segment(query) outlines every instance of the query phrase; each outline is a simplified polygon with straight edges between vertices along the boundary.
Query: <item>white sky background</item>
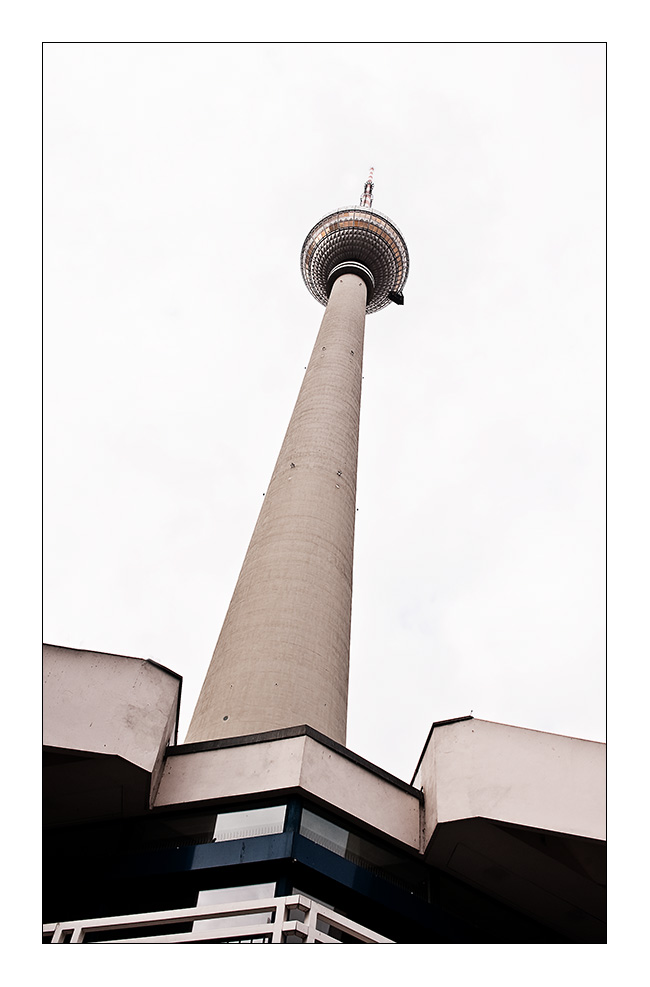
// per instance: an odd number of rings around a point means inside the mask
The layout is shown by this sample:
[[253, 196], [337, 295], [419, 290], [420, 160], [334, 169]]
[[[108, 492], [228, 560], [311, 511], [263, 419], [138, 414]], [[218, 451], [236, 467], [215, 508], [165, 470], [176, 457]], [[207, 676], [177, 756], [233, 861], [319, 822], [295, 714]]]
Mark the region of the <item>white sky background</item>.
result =
[[558, 44], [287, 45], [267, 44], [48, 44], [45, 48], [45, 638], [49, 643], [156, 659], [183, 675], [182, 740], [201, 686], [324, 311], [302, 284], [298, 260], [303, 239], [317, 219], [338, 206], [357, 203], [370, 165], [375, 165], [375, 206], [399, 225], [412, 257], [403, 309], [393, 306], [367, 319], [359, 463], [348, 747], [409, 781], [432, 721], [467, 714], [538, 729], [604, 740], [604, 45]]

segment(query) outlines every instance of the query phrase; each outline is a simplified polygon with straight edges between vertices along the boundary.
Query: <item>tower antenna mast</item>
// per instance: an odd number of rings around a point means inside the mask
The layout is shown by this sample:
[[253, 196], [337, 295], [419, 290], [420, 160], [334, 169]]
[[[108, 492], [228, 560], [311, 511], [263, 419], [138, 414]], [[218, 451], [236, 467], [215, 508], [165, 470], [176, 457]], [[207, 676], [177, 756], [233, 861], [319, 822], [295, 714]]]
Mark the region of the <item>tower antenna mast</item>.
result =
[[364, 186], [364, 190], [360, 199], [360, 206], [371, 209], [373, 203], [374, 177], [374, 167], [371, 166], [369, 176]]

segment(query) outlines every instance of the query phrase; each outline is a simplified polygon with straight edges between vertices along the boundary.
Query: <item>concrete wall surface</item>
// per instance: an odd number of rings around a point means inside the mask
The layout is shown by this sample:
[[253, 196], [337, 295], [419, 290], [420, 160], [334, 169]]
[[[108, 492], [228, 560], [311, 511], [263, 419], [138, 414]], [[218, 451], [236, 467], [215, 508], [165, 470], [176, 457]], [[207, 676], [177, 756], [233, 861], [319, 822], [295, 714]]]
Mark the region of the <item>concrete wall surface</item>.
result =
[[245, 796], [302, 791], [322, 804], [330, 806], [416, 849], [420, 847], [420, 800], [415, 792], [409, 792], [307, 736], [296, 737], [173, 755], [167, 758], [154, 807], [188, 804], [206, 800], [225, 800]]
[[167, 758], [154, 807], [188, 804], [208, 800], [226, 800], [248, 795], [264, 794], [299, 788], [305, 737], [299, 737], [286, 740], [267, 742], [180, 754]]
[[117, 756], [151, 773], [161, 766], [165, 749], [175, 734], [181, 680], [178, 676], [147, 660], [53, 646], [44, 644], [43, 663], [44, 685], [44, 746], [51, 748]]
[[375, 828], [396, 838], [415, 849], [420, 849], [420, 802], [415, 793], [411, 794], [392, 784], [389, 780], [375, 775], [362, 767], [311, 739], [306, 737], [300, 784], [304, 790]]
[[425, 795], [425, 846], [429, 841], [437, 824], [477, 817], [601, 840], [605, 840], [605, 744], [475, 719], [469, 719], [434, 727], [421, 762], [419, 780]]

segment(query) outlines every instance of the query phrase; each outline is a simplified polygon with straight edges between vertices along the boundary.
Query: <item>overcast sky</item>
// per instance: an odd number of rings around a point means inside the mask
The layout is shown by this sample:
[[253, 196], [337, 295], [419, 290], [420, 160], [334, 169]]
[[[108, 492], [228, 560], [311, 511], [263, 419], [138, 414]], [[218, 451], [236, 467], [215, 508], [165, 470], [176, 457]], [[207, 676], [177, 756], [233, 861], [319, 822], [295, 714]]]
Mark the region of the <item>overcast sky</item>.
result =
[[184, 676], [180, 739], [184, 738], [324, 311], [302, 284], [298, 259], [305, 234], [324, 213], [358, 201], [370, 164], [375, 166], [375, 206], [402, 230], [412, 259], [403, 308], [391, 306], [367, 319], [359, 460], [348, 747], [409, 781], [432, 721], [465, 715], [598, 740], [604, 737], [604, 46], [597, 44], [487, 44], [46, 44], [44, 60], [45, 229], [45, 640], [50, 643], [154, 659]]

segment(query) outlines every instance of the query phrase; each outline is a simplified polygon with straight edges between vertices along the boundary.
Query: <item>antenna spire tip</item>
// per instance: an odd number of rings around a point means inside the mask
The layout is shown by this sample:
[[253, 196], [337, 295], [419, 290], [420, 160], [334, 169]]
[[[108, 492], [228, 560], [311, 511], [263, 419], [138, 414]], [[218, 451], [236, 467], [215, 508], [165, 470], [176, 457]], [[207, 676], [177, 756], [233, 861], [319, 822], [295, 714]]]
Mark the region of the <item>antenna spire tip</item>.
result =
[[369, 176], [365, 184], [363, 192], [359, 202], [361, 206], [371, 209], [373, 201], [374, 179], [374, 165], [370, 169]]

